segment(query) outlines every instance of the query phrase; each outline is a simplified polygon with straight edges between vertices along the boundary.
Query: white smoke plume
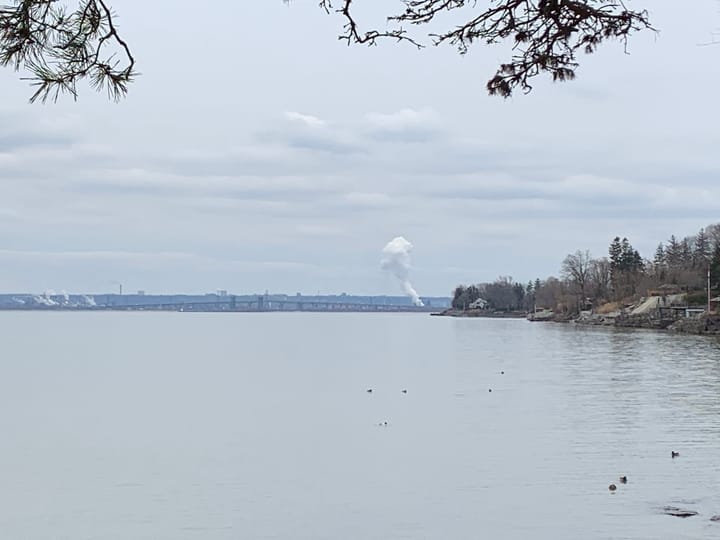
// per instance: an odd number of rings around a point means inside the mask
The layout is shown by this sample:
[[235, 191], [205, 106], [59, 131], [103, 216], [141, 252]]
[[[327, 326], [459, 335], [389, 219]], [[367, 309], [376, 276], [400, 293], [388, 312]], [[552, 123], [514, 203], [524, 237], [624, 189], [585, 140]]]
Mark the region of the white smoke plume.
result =
[[51, 299], [47, 293], [45, 293], [45, 294], [37, 296], [33, 296], [33, 300], [36, 304], [48, 306], [56, 306], [57, 304], [58, 303]]
[[390, 272], [397, 277], [400, 281], [404, 291], [412, 300], [414, 305], [419, 306], [424, 305], [415, 289], [413, 287], [409, 280], [409, 272], [411, 265], [410, 252], [412, 249], [412, 244], [401, 236], [393, 239], [382, 249], [383, 257], [381, 264], [381, 268]]

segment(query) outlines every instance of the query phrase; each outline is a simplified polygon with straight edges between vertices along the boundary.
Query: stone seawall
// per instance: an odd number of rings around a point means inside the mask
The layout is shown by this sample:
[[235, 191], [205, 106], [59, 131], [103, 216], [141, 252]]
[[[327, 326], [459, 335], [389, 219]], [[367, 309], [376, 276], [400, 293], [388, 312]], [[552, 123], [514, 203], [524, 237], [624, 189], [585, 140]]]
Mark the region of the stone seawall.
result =
[[575, 324], [601, 326], [609, 326], [621, 328], [641, 328], [657, 330], [664, 330], [672, 332], [688, 334], [701, 334], [720, 335], [720, 315], [715, 315], [687, 318], [679, 318], [671, 319], [657, 318], [647, 315], [604, 317], [597, 314], [590, 317], [581, 317], [575, 320]]
[[713, 315], [704, 317], [679, 319], [667, 328], [669, 331], [673, 332], [689, 334], [703, 334], [720, 335], [720, 315]]
[[495, 312], [484, 310], [459, 310], [450, 309], [437, 313], [430, 313], [434, 316], [442, 316], [468, 318], [478, 317], [491, 318], [526, 318], [531, 321], [540, 322], [554, 322], [571, 323], [579, 325], [625, 328], [640, 328], [673, 332], [681, 334], [710, 335], [720, 335], [720, 314], [712, 314], [708, 316], [673, 318], [660, 318], [651, 313], [632, 315], [626, 313], [616, 312], [605, 314], [585, 312], [578, 317], [572, 317], [565, 314], [557, 314], [549, 311], [526, 314], [519, 312]]

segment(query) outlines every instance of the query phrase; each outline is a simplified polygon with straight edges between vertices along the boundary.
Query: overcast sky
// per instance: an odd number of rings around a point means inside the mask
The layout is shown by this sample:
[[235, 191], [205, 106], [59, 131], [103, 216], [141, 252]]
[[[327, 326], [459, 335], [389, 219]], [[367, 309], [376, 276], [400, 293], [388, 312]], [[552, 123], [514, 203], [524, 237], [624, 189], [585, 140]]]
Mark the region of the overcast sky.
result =
[[[371, 48], [346, 46], [336, 40], [343, 21], [318, 9], [316, 0], [296, 0], [288, 7], [280, 0], [217, 1], [209, 11], [188, 0], [114, 0], [121, 30], [134, 51], [142, 75], [119, 105], [83, 85], [79, 101], [29, 105], [30, 87], [9, 69], [0, 72], [0, 291], [101, 292], [118, 288], [156, 292], [254, 291], [400, 294], [399, 284], [380, 270], [381, 248], [399, 234], [414, 243], [412, 279], [420, 295], [446, 295], [459, 282], [489, 281], [502, 274], [524, 281], [557, 273], [564, 255], [581, 248], [602, 257], [614, 235], [626, 236], [645, 257], [672, 234], [684, 236], [720, 219], [720, 134], [719, 128], [720, 46], [700, 46], [720, 24], [716, 1], [634, 0], [633, 7], [647, 6], [660, 33], [634, 36], [625, 55], [620, 44], [605, 45], [597, 55], [583, 58], [576, 82], [559, 84], [537, 79], [534, 92], [505, 100], [485, 95], [484, 84], [506, 57], [506, 49], [476, 47], [464, 58], [449, 47], [418, 50], [390, 42]], [[367, 11], [362, 22], [374, 22], [382, 12]]]

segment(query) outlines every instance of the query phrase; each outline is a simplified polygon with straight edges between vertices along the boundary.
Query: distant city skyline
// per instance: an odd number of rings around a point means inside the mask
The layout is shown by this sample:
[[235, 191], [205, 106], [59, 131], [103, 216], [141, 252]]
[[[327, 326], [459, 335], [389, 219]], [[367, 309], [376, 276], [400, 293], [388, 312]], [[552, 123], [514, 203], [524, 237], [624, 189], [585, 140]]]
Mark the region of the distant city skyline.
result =
[[[165, 0], [146, 3], [117, 1], [113, 4], [142, 74], [118, 105], [82, 86], [78, 102], [63, 97], [58, 104], [28, 105], [29, 87], [12, 69], [0, 69], [3, 97], [0, 112], [0, 291], [114, 291], [120, 281], [127, 291], [202, 293], [213, 290], [403, 294], [397, 280], [380, 269], [381, 251], [391, 238], [402, 236], [414, 244], [411, 281], [420, 296], [448, 296], [456, 284], [486, 282], [506, 274], [521, 282], [557, 275], [564, 256], [581, 248], [603, 257], [613, 236], [627, 236], [644, 257], [651, 257], [657, 244], [672, 235], [689, 235], [718, 219], [720, 134], [713, 121], [720, 78], [717, 47], [702, 47], [720, 23], [715, 0], [683, 4], [662, 0], [647, 3], [659, 32], [634, 35], [625, 54], [621, 43], [604, 45], [596, 54], [584, 57], [575, 82], [556, 85], [538, 77], [533, 92], [506, 100], [485, 96], [484, 84], [508, 52], [502, 48], [477, 48], [462, 57], [449, 47], [423, 49], [387, 42], [371, 48], [348, 47], [336, 40], [343, 18], [324, 14], [315, 3], [273, 1], [228, 3], [210, 27], [195, 24], [194, 11]], [[382, 6], [370, 6], [363, 17], [383, 16]], [[170, 30], [158, 32], [158, 23], [171, 17]], [[268, 42], [268, 30], [284, 39]], [[192, 41], [180, 29], [193, 28]]]
[[[410, 303], [414, 299], [409, 295], [400, 293], [392, 294], [364, 294], [344, 291], [340, 292], [320, 291], [303, 293], [298, 291], [292, 293], [281, 291], [251, 291], [245, 290], [241, 291], [225, 290], [203, 291], [175, 291], [163, 292], [140, 290], [123, 290], [91, 291], [72, 291], [48, 289], [41, 291], [0, 291], [0, 297], [11, 297], [15, 295], [30, 295], [54, 297], [71, 296], [77, 297], [82, 296], [118, 296], [141, 297], [182, 296], [215, 296], [221, 298], [233, 296], [243, 297], [252, 296], [285, 297], [285, 298], [302, 297], [312, 298], [318, 297], [382, 298], [407, 299]], [[447, 294], [445, 295], [422, 295], [422, 298], [449, 298], [453, 295]]]
[[49, 291], [41, 294], [18, 293], [12, 294], [0, 293], [0, 311], [49, 310], [105, 310], [217, 312], [280, 311], [333, 311], [337, 312], [360, 311], [368, 312], [407, 311], [427, 312], [450, 307], [451, 297], [423, 297], [424, 302], [418, 302], [412, 295], [359, 295], [347, 294], [317, 295], [258, 293], [233, 293], [228, 291], [200, 294], [147, 294], [144, 290], [125, 294], [116, 293], [72, 294], [61, 292]]

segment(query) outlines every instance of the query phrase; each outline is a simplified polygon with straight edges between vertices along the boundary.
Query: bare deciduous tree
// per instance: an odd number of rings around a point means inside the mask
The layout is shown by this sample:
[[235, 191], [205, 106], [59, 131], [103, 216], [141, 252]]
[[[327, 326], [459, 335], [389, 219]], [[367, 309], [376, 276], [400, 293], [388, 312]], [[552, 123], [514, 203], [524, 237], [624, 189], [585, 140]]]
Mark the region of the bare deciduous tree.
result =
[[541, 283], [540, 287], [536, 287], [536, 301], [537, 307], [555, 310], [557, 309], [566, 293], [564, 285], [555, 277], [550, 277]]
[[598, 259], [594, 259], [590, 261], [589, 274], [589, 278], [591, 290], [591, 296], [596, 300], [606, 300], [610, 297], [611, 283], [611, 269], [609, 260], [605, 257]]
[[518, 309], [522, 303], [522, 297], [519, 298], [513, 280], [511, 276], [500, 276], [492, 283], [484, 284], [484, 297], [494, 309], [504, 311]]
[[561, 275], [571, 286], [574, 292], [578, 297], [579, 305], [583, 305], [587, 294], [587, 290], [590, 278], [591, 261], [592, 261], [589, 251], [581, 251], [579, 250], [574, 253], [569, 255], [563, 260], [561, 268]]

